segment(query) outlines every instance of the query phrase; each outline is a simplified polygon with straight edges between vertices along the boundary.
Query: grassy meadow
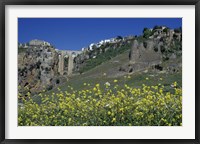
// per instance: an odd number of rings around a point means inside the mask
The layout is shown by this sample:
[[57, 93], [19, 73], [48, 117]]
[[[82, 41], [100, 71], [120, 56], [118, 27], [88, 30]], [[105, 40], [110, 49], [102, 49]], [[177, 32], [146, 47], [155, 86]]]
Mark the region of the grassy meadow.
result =
[[[102, 65], [84, 74], [73, 77], [68, 81], [62, 85], [49, 91], [44, 91], [43, 93], [33, 96], [29, 94], [27, 98], [20, 99], [23, 104], [19, 106], [18, 110], [19, 114], [18, 121], [18, 126], [182, 126], [182, 83], [181, 81], [182, 77], [181, 73], [171, 74], [150, 72], [146, 71], [117, 77], [107, 77], [106, 68], [102, 69], [103, 65]], [[102, 70], [97, 75], [96, 75], [99, 68]]]

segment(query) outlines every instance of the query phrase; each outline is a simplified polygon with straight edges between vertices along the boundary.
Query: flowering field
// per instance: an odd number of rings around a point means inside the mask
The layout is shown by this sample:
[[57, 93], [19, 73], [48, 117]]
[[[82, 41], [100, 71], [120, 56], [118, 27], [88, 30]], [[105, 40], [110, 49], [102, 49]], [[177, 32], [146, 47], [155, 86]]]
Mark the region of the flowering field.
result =
[[68, 85], [68, 90], [65, 91], [58, 88], [57, 91], [50, 94], [39, 94], [37, 97], [37, 101], [32, 98], [28, 92], [28, 97], [24, 98], [19, 94], [18, 98], [23, 102], [18, 108], [18, 125], [21, 126], [182, 126], [182, 90], [176, 81], [172, 83], [170, 89], [166, 90], [165, 86], [160, 83], [156, 85], [147, 85], [143, 84], [138, 88], [132, 87], [125, 83], [119, 86], [119, 81], [116, 79], [111, 82], [106, 82], [103, 84], [98, 83], [94, 84], [88, 83], [81, 83], [84, 89], [78, 90]]

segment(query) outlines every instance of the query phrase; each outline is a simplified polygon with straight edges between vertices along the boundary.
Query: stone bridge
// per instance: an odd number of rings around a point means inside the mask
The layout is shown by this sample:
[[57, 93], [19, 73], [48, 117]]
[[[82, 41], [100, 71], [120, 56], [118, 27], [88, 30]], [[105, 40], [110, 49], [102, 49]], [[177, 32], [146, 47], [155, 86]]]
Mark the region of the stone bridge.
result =
[[[59, 54], [59, 58], [58, 73], [59, 71], [60, 75], [64, 75], [66, 72], [68, 76], [71, 76], [72, 74], [73, 69], [74, 65], [74, 63], [73, 62], [75, 57], [83, 51], [64, 50], [60, 50], [56, 52], [60, 53]], [[68, 60], [68, 64], [67, 64], [66, 63], [66, 59]], [[67, 66], [67, 70], [66, 68], [66, 64]]]

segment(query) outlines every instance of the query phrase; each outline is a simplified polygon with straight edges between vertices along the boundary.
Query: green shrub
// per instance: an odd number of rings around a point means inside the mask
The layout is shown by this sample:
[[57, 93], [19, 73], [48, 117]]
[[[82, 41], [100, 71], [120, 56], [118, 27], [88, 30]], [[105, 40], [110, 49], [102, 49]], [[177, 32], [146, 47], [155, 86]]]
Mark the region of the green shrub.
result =
[[153, 34], [151, 30], [147, 28], [144, 28], [143, 32], [143, 36], [144, 38], [148, 38]]
[[18, 47], [18, 54], [21, 53], [26, 52], [27, 49], [26, 48]]

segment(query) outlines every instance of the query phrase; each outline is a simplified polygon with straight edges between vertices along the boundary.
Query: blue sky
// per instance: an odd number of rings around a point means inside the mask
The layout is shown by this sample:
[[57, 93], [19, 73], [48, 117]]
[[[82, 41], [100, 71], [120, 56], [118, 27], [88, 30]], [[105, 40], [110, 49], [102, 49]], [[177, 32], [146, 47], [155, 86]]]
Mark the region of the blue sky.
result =
[[172, 28], [179, 28], [182, 24], [182, 18], [18, 18], [18, 42], [23, 43], [28, 42], [33, 39], [38, 39], [47, 41], [54, 45], [57, 49], [66, 50], [79, 50], [83, 47], [85, 47], [94, 42], [98, 42], [101, 40], [112, 38], [118, 36], [141, 35], [144, 27], [152, 28], [156, 25], [161, 25], [166, 26]]

